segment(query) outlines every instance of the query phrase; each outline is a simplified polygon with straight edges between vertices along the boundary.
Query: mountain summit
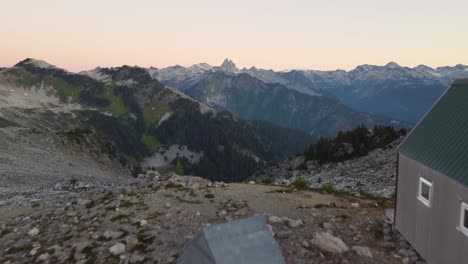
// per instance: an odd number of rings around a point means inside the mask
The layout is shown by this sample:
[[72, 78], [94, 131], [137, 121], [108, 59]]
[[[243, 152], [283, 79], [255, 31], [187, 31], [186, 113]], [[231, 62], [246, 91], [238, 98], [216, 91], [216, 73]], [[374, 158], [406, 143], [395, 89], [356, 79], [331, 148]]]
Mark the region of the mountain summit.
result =
[[385, 67], [392, 68], [399, 68], [403, 67], [401, 66], [397, 63], [393, 61], [390, 62], [385, 65]]
[[225, 73], [229, 73], [234, 74], [239, 72], [239, 69], [237, 68], [235, 63], [231, 60], [227, 58], [223, 61], [223, 62], [220, 67], [220, 70], [224, 71]]

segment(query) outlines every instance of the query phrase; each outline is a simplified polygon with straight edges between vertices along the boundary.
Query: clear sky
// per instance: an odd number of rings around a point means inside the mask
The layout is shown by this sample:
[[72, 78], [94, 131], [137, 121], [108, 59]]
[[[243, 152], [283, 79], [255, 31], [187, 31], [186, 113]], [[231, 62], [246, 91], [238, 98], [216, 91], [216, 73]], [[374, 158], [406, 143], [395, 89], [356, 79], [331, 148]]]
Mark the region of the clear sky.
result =
[[190, 1], [174, 0], [72, 0], [0, 0], [0, 66], [10, 66], [27, 57], [42, 59], [58, 66], [74, 71], [103, 66], [133, 65], [163, 67], [177, 64], [186, 66], [201, 62], [218, 65], [227, 57], [233, 59], [240, 68], [254, 66], [279, 70], [294, 68], [329, 69], [351, 69], [360, 64], [373, 64], [382, 65], [393, 60], [404, 66], [415, 66], [421, 64], [436, 66], [468, 64], [468, 0], [393, 0], [389, 1], [371, 0], [280, 0], [194, 0]]

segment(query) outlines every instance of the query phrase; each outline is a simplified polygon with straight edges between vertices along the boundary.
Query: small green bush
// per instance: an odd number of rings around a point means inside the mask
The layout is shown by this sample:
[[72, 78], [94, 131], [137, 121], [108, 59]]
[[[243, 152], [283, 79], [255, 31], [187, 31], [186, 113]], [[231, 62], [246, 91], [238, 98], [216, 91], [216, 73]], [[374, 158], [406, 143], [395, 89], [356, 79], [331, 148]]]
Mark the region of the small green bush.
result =
[[79, 181], [75, 178], [73, 176], [69, 181], [70, 185], [73, 186]]
[[267, 178], [261, 181], [263, 182], [261, 183], [266, 184], [272, 184], [273, 182], [274, 181], [270, 178]]
[[327, 182], [322, 185], [322, 189], [328, 193], [335, 193], [336, 191], [332, 182]]
[[302, 177], [298, 177], [290, 184], [296, 188], [300, 189], [304, 189], [308, 188], [308, 181]]
[[359, 195], [364, 198], [369, 199], [378, 199], [378, 197], [368, 192], [367, 192], [361, 188], [359, 188], [358, 191]]

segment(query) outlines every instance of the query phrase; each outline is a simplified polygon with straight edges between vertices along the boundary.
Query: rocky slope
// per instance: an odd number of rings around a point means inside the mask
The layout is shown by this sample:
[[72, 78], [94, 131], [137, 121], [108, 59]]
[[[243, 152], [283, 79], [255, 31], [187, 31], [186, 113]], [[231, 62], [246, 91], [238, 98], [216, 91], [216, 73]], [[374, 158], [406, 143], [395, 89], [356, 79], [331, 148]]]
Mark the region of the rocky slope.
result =
[[307, 182], [308, 187], [315, 189], [320, 189], [324, 188], [334, 192], [349, 192], [359, 196], [372, 197], [381, 197], [390, 198], [394, 196], [396, 183], [396, 171], [397, 155], [396, 148], [403, 138], [401, 138], [381, 149], [372, 150], [368, 155], [341, 162], [331, 162], [323, 164], [319, 164], [314, 161], [306, 161], [304, 164], [304, 157], [300, 156], [284, 161], [264, 169], [254, 174], [250, 179], [259, 182], [272, 182], [276, 184], [289, 186], [299, 177], [304, 178]]
[[90, 131], [79, 133], [72, 131], [57, 133], [41, 129], [8, 126], [0, 129], [0, 192], [10, 192], [20, 189], [27, 190], [31, 188], [49, 184], [54, 181], [75, 179], [91, 183], [121, 183], [130, 181], [129, 171], [121, 165], [118, 159], [118, 153], [110, 141], [101, 141]]
[[384, 214], [384, 208], [391, 207], [391, 203], [344, 196], [338, 197], [305, 191], [296, 191], [282, 187], [257, 185], [213, 183], [200, 178], [174, 176], [160, 177], [155, 171], [149, 171], [132, 184], [108, 186], [86, 186], [78, 182], [58, 183], [52, 188], [45, 188], [40, 192], [0, 194], [0, 243], [1, 247], [0, 262], [7, 263], [175, 263], [187, 242], [205, 226], [247, 217], [257, 214], [264, 215], [272, 229], [272, 234], [279, 244], [287, 263], [424, 263], [405, 241], [394, 232]]
[[[122, 183], [131, 179], [130, 171], [120, 163], [121, 154], [112, 141], [99, 135], [94, 130], [78, 129], [82, 123], [81, 115], [84, 109], [81, 105], [74, 103], [62, 103], [59, 97], [53, 95], [57, 92], [53, 87], [44, 82], [40, 82], [30, 85], [18, 82], [18, 75], [11, 72], [19, 69], [4, 69], [0, 74], [0, 192], [11, 192], [19, 189], [28, 190], [60, 180], [80, 179], [90, 183]], [[38, 61], [39, 66], [50, 69], [56, 69], [46, 63]]]

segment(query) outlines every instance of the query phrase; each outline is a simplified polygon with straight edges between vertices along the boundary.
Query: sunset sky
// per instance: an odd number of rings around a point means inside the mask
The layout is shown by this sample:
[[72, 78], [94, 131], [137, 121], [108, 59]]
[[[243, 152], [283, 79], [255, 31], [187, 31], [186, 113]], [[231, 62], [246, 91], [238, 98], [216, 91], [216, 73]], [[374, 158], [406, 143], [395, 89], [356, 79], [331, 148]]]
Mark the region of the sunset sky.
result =
[[133, 65], [163, 67], [177, 64], [185, 66], [203, 62], [218, 66], [226, 57], [233, 59], [240, 68], [254, 66], [279, 70], [297, 68], [322, 69], [351, 69], [360, 64], [373, 64], [382, 65], [394, 60], [403, 66], [415, 66], [421, 64], [437, 66], [468, 64], [468, 0], [454, 0], [435, 1], [405, 0], [380, 1], [370, 0], [330, 0], [326, 1], [304, 0], [277, 1], [273, 0], [238, 0], [234, 1], [212, 0], [183, 1], [117, 0], [86, 0], [74, 1], [52, 0], [6, 0], [0, 2], [1, 25], [0, 30], [0, 66], [10, 66], [27, 57], [42, 59], [60, 67], [75, 71], [103, 66]]

